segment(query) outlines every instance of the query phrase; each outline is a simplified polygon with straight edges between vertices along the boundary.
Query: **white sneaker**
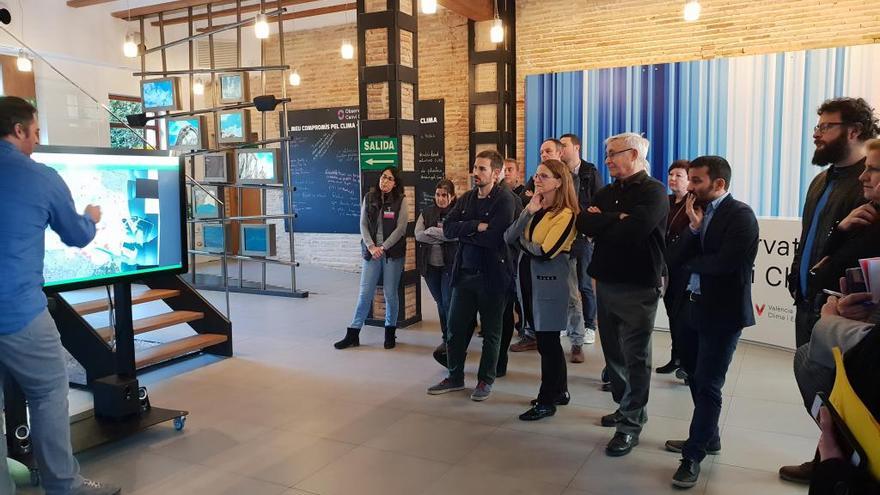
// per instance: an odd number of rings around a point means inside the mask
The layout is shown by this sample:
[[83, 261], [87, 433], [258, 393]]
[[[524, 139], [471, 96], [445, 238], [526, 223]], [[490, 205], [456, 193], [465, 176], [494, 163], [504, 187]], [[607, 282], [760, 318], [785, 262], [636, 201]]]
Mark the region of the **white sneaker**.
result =
[[596, 332], [594, 329], [590, 328], [585, 328], [584, 340], [584, 344], [594, 344], [596, 339]]

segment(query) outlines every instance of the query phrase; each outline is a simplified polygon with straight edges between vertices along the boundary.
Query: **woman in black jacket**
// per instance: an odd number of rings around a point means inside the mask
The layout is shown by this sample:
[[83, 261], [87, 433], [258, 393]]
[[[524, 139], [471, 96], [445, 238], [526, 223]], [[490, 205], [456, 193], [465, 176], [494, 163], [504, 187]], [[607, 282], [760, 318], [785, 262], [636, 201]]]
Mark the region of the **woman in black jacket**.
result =
[[434, 354], [446, 354], [447, 332], [447, 318], [451, 297], [451, 280], [457, 242], [446, 238], [443, 233], [443, 219], [454, 205], [456, 200], [454, 184], [449, 179], [443, 179], [437, 183], [434, 199], [435, 205], [423, 209], [417, 220], [414, 233], [417, 244], [417, 268], [423, 277], [437, 306], [442, 335], [442, 343], [435, 349]]
[[379, 179], [378, 188], [371, 188], [362, 202], [360, 227], [362, 238], [361, 244], [363, 260], [358, 301], [353, 318], [344, 338], [333, 345], [339, 350], [359, 345], [359, 333], [371, 308], [375, 291], [380, 277], [382, 278], [385, 304], [385, 337], [384, 346], [387, 350], [396, 346], [396, 327], [398, 315], [398, 288], [402, 273], [406, 251], [405, 235], [408, 219], [406, 200], [398, 171], [395, 167], [385, 167]]

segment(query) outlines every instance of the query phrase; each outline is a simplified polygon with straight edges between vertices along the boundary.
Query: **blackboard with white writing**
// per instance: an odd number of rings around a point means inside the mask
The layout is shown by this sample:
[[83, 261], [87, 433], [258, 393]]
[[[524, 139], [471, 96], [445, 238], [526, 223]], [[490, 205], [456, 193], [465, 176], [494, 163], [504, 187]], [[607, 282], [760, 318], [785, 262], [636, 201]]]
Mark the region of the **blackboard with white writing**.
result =
[[418, 107], [420, 130], [416, 145], [416, 170], [418, 174], [417, 192], [418, 200], [417, 211], [434, 204], [434, 195], [437, 183], [446, 176], [445, 159], [445, 124], [444, 111], [445, 103], [443, 99], [435, 99], [433, 100], [420, 100]]

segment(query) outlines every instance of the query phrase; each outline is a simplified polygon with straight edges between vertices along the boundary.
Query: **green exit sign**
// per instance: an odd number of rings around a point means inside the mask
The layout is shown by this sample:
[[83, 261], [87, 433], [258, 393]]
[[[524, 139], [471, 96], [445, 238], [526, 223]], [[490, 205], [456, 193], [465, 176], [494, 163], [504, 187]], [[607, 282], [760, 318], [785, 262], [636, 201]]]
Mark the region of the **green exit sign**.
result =
[[398, 147], [398, 138], [394, 137], [385, 137], [381, 138], [361, 138], [360, 143], [360, 164], [361, 170], [381, 170], [389, 166], [397, 167], [399, 162]]

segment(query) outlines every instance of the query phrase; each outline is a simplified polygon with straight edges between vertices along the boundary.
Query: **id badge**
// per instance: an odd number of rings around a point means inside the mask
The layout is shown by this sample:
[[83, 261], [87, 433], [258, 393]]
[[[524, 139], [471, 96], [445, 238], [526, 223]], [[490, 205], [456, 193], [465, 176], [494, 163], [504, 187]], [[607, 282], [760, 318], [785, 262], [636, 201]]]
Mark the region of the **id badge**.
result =
[[395, 212], [393, 211], [387, 211], [383, 212], [383, 217], [384, 219], [393, 220], [395, 219]]

